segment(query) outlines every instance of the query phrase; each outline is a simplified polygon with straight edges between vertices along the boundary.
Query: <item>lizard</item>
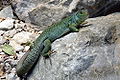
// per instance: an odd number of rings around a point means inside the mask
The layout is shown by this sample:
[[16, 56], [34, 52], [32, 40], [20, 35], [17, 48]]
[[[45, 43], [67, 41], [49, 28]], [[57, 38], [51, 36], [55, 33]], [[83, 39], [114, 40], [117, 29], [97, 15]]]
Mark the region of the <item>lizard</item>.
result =
[[44, 57], [49, 56], [49, 51], [51, 50], [51, 46], [52, 42], [61, 37], [67, 34], [67, 33], [74, 32], [78, 32], [79, 30], [77, 26], [84, 22], [88, 17], [88, 14], [85, 12], [78, 11], [76, 12], [70, 16], [69, 16], [58, 22], [54, 24], [53, 24], [43, 31], [33, 43], [33, 44], [28, 52], [24, 54], [20, 60], [18, 62], [16, 68], [16, 72], [19, 78], [20, 77], [21, 77], [27, 74], [33, 66], [37, 60], [41, 55]]

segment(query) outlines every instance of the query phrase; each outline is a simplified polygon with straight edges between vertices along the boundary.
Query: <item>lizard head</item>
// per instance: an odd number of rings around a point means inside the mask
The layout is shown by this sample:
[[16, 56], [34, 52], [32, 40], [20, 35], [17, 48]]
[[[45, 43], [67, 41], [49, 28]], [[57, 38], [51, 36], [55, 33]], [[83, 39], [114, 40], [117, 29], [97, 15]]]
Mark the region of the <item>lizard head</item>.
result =
[[86, 10], [81, 10], [83, 11], [77, 11], [75, 16], [74, 17], [76, 21], [76, 22], [78, 25], [85, 21], [88, 17], [88, 14]]

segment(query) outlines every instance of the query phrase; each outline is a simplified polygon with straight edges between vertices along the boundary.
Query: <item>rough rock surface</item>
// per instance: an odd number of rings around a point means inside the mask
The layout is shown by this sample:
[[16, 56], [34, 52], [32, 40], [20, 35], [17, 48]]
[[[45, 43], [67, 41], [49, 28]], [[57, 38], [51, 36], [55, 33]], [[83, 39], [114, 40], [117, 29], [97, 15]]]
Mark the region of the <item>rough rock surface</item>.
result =
[[[36, 39], [37, 35], [39, 35], [39, 33], [37, 32], [39, 32], [38, 28], [33, 25], [27, 23], [23, 23], [23, 22], [18, 20], [5, 18], [1, 18], [0, 21], [0, 80], [19, 80], [19, 79], [16, 74], [16, 68], [15, 68], [18, 61], [25, 53], [26, 52], [27, 52], [30, 47], [30, 43], [34, 40]], [[16, 52], [16, 55], [7, 55], [10, 53], [5, 53], [7, 52], [3, 51], [3, 45], [6, 44], [10, 45], [14, 48], [14, 52]]]
[[[18, 16], [18, 18], [26, 22], [30, 22], [34, 24], [39, 25], [41, 27], [46, 27], [60, 20], [64, 17], [68, 15], [68, 13], [75, 12], [73, 11], [78, 10], [87, 9], [90, 15], [90, 17], [93, 17], [102, 15], [106, 14], [111, 13], [111, 11], [110, 6], [114, 7], [114, 3], [115, 4], [118, 2], [117, 6], [118, 5], [120, 5], [120, 1], [116, 0], [33, 0], [35, 1], [31, 0], [25, 0], [27, 1], [23, 0], [15, 0], [14, 4], [13, 2], [13, 7], [17, 16]], [[113, 12], [117, 11], [115, 9], [115, 8], [112, 11]], [[106, 13], [105, 10], [108, 10]], [[103, 6], [103, 10], [99, 10], [102, 9]], [[106, 6], [104, 9], [105, 4]], [[120, 6], [118, 6], [119, 9]], [[113, 6], [112, 4], [113, 2]]]
[[[2, 10], [0, 12], [0, 18], [15, 18], [13, 14], [13, 10], [12, 10], [11, 6], [7, 6], [9, 7], [6, 7]], [[8, 13], [9, 13], [9, 14], [8, 15]]]
[[[75, 9], [77, 5], [80, 1], [81, 0], [33, 0], [35, 1], [31, 0], [26, 0], [28, 1], [23, 0], [19, 0], [19, 2], [16, 0], [17, 1], [13, 3], [13, 7], [15, 11], [15, 12], [21, 20], [24, 20], [26, 22], [30, 22], [34, 24], [39, 25], [41, 27], [46, 27], [62, 19], [66, 14], [70, 12], [74, 9]], [[82, 6], [78, 7], [81, 8], [81, 7]]]
[[9, 30], [13, 28], [14, 26], [14, 21], [16, 20], [12, 19], [7, 19], [0, 22], [0, 30]]
[[39, 62], [38, 60], [37, 64], [28, 76], [28, 80], [119, 80], [120, 78], [120, 59], [119, 55], [120, 51], [120, 13], [115, 13], [110, 15], [102, 17], [93, 18], [86, 20], [88, 21], [88, 25], [85, 27], [81, 28], [79, 32], [70, 33], [62, 38], [55, 40], [52, 45], [52, 50], [55, 51], [52, 55], [51, 53], [50, 59], [47, 59], [44, 61], [43, 57], [40, 57]]

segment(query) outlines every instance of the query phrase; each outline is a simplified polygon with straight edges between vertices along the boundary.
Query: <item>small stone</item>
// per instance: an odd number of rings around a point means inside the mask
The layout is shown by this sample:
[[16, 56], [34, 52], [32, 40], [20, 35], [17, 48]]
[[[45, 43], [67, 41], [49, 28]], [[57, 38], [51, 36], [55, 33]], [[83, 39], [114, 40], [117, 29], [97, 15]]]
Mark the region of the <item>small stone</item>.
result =
[[16, 53], [18, 57], [18, 59], [19, 61], [21, 57], [25, 54], [27, 53], [20, 51], [18, 55], [18, 53]]
[[15, 80], [16, 76], [15, 78], [15, 73], [11, 73], [7, 75], [7, 80]]
[[30, 46], [26, 46], [24, 49], [25, 53], [26, 52], [29, 50]]
[[3, 36], [0, 36], [0, 44], [6, 43], [4, 42], [6, 41]]
[[12, 30], [6, 31], [4, 35], [5, 36], [13, 37], [17, 31], [14, 29]]
[[4, 64], [0, 64], [0, 77], [4, 75], [4, 70], [3, 67], [4, 69]]
[[30, 42], [28, 41], [32, 41], [31, 40], [32, 33], [22, 31], [22, 32], [15, 34], [13, 38], [12, 39], [18, 43], [20, 44]]
[[6, 62], [5, 65], [4, 69], [5, 69], [6, 72], [10, 72], [12, 68], [10, 64]]
[[23, 23], [16, 23], [15, 26], [16, 29], [20, 28], [24, 28], [25, 24]]
[[9, 44], [16, 50], [14, 51], [20, 51], [24, 49], [25, 48], [13, 40], [11, 40]]
[[0, 30], [0, 35], [3, 35], [5, 31]]
[[12, 23], [14, 23], [14, 19], [7, 19], [1, 22], [0, 23], [0, 30], [7, 30], [12, 29], [14, 24]]
[[2, 44], [0, 47], [0, 55], [2, 51]]
[[16, 72], [16, 68], [12, 68], [11, 72], [14, 73]]
[[0, 80], [6, 80], [6, 76], [4, 75], [3, 74], [0, 78]]
[[17, 60], [13, 60], [12, 58], [11, 63], [11, 65], [15, 66], [16, 65], [18, 61]]
[[0, 55], [0, 63], [3, 62], [4, 62], [4, 60], [5, 54], [1, 54], [3, 55]]
[[40, 31], [38, 33], [40, 34], [44, 31]]

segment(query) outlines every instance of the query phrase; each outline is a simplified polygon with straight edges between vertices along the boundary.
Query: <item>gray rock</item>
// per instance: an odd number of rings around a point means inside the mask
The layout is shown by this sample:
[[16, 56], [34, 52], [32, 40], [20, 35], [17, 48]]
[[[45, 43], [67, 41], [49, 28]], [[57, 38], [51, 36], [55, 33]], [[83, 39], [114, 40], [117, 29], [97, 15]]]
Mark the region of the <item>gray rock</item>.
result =
[[4, 58], [5, 56], [5, 55], [0, 53], [0, 63], [2, 63], [6, 60]]
[[[20, 32], [14, 35], [12, 39], [11, 39], [9, 44], [16, 50], [14, 51], [20, 51], [24, 49], [24, 48], [21, 44], [27, 43], [28, 42], [32, 42], [35, 37], [36, 36], [38, 36], [34, 34], [29, 32], [21, 31], [23, 32]], [[33, 36], [34, 36], [34, 37], [33, 38]]]
[[0, 36], [0, 45], [4, 43], [5, 43], [6, 40], [5, 40], [3, 36]]
[[11, 39], [9, 44], [16, 50], [14, 51], [21, 51], [25, 48], [22, 46], [18, 43], [13, 40], [12, 41]]
[[13, 10], [12, 10], [11, 6], [10, 6], [3, 8], [0, 12], [0, 18], [15, 18], [13, 14]]
[[74, 9], [75, 9], [77, 5], [80, 1], [78, 0], [38, 0], [32, 1], [34, 0], [28, 0], [26, 1], [20, 0], [18, 4], [17, 0], [14, 4], [13, 2], [13, 7], [15, 7], [15, 12], [20, 19], [25, 21], [26, 22], [30, 22], [34, 24], [39, 25], [41, 27], [46, 27], [60, 20], [70, 12]]
[[[13, 5], [15, 12], [20, 19], [25, 21], [26, 22], [30, 22], [37, 25], [41, 27], [46, 27], [51, 25], [51, 24], [56, 22], [60, 20], [64, 17], [68, 15], [68, 13], [75, 12], [73, 11], [87, 9], [88, 13], [89, 13], [90, 17], [100, 16], [105, 14], [105, 15], [111, 13], [111, 10], [107, 8], [112, 8], [115, 6], [111, 7], [111, 6], [115, 4], [118, 5], [120, 5], [115, 3], [118, 2], [120, 3], [120, 1], [116, 0], [33, 0], [35, 1], [31, 0], [19, 0], [19, 2], [16, 0], [17, 1], [13, 3]], [[113, 9], [112, 12], [114, 12], [118, 9]], [[101, 9], [104, 7], [104, 8], [102, 11]], [[105, 7], [103, 6], [108, 5]], [[107, 12], [105, 11], [106, 9], [107, 11]]]
[[0, 10], [1, 10], [3, 6], [2, 5], [2, 1], [0, 1]]
[[10, 29], [12, 30], [5, 31], [3, 36], [6, 37], [6, 36], [13, 37], [17, 32], [17, 30], [15, 29]]
[[33, 34], [29, 32], [21, 31], [23, 32], [20, 32], [14, 35], [12, 39], [18, 43], [19, 44], [20, 44], [29, 42], [33, 39], [31, 38]]
[[13, 28], [14, 26], [14, 19], [6, 19], [1, 22], [0, 23], [0, 30], [9, 30]]
[[9, 73], [10, 72], [12, 68], [10, 64], [8, 63], [10, 62], [5, 62], [5, 67], [4, 68], [7, 73]]
[[120, 78], [120, 67], [119, 69], [120, 63], [120, 59], [119, 55], [120, 51], [120, 13], [115, 13], [104, 17], [93, 18], [86, 20], [88, 21], [88, 25], [85, 27], [80, 29], [80, 31], [78, 32], [71, 33], [59, 39], [58, 39], [52, 43], [52, 50], [55, 51], [55, 52], [51, 54], [50, 59], [43, 60], [45, 59], [42, 57], [40, 57], [37, 63], [31, 72], [32, 73], [28, 75], [28, 80], [119, 80]]
[[18, 17], [19, 18], [22, 20], [24, 20], [28, 22], [29, 21], [28, 16], [28, 12], [30, 12], [34, 7], [35, 9], [36, 5], [30, 2], [28, 1], [30, 0], [26, 0], [22, 1], [24, 0], [19, 0], [19, 2], [16, 0], [16, 2], [13, 2], [13, 6], [16, 14]]
[[61, 7], [53, 6], [54, 7], [50, 6], [46, 6], [42, 5], [40, 7], [33, 10], [34, 11], [29, 12], [29, 18], [31, 22], [32, 23], [40, 26], [41, 27], [46, 27], [52, 24], [53, 23], [57, 22], [55, 21], [60, 21], [61, 19], [65, 14], [67, 10], [65, 8]]
[[20, 80], [16, 78], [18, 77], [15, 76], [15, 73], [9, 73], [11, 74], [7, 74], [6, 80], [16, 80]]
[[3, 35], [5, 31], [0, 30], [0, 35]]

